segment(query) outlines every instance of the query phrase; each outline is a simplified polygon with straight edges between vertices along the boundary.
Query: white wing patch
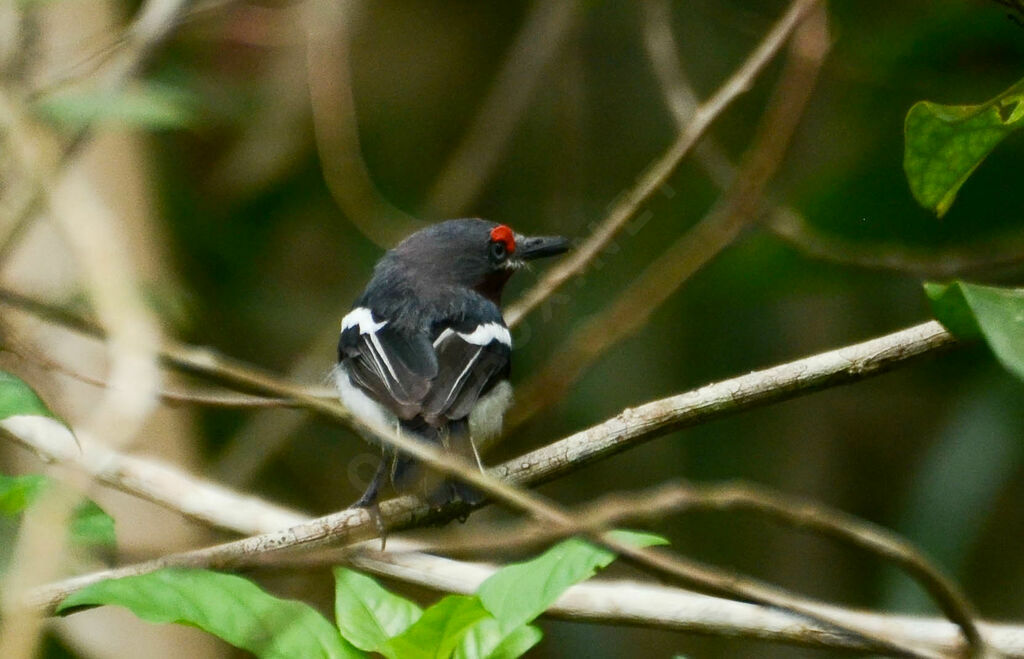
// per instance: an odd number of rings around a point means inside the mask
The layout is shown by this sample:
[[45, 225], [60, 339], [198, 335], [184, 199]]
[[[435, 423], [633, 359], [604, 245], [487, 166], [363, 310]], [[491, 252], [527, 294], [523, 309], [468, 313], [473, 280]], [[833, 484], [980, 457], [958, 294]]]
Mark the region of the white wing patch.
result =
[[459, 392], [467, 376], [484, 348], [479, 346], [471, 359], [467, 363], [453, 385], [451, 387], [442, 407], [446, 409], [451, 402], [453, 397]]
[[[495, 340], [510, 348], [511, 346], [511, 336], [509, 330], [500, 324], [495, 322], [490, 322], [478, 326], [470, 333], [457, 332], [460, 338], [470, 344], [481, 346], [485, 346]], [[446, 338], [455, 332], [450, 328], [446, 328], [435, 340], [432, 344], [436, 347]]]
[[[372, 360], [372, 367], [377, 376], [385, 385], [391, 393], [395, 394], [394, 383], [399, 381], [399, 377], [394, 367], [390, 362], [377, 334], [377, 332], [388, 324], [388, 320], [374, 321], [371, 309], [364, 307], [357, 307], [351, 311], [342, 319], [341, 328], [342, 332], [357, 326], [360, 335], [367, 335], [371, 344], [370, 356]], [[390, 374], [390, 378], [386, 377], [385, 370]]]
[[343, 332], [351, 327], [358, 326], [360, 334], [372, 334], [378, 331], [386, 325], [388, 321], [374, 322], [371, 310], [364, 307], [358, 307], [349, 312], [342, 320], [341, 325], [341, 331]]

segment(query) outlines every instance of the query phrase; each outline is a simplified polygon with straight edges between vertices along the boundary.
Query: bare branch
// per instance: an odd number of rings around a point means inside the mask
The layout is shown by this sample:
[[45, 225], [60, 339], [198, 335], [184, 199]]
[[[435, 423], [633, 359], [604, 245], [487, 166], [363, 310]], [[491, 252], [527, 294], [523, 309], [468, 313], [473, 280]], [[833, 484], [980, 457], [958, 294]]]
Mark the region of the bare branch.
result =
[[816, 4], [816, 0], [796, 0], [739, 69], [720, 87], [718, 91], [695, 111], [691, 122], [663, 155], [644, 172], [634, 188], [625, 193], [594, 232], [557, 265], [553, 267], [505, 313], [506, 322], [512, 327], [572, 277], [582, 272], [624, 226], [643, 204], [660, 188], [713, 122], [729, 104], [749, 88], [754, 80], [786, 42], [791, 33]]
[[[764, 640], [821, 648], [844, 649], [876, 653], [888, 651], [884, 648], [865, 643], [862, 639], [781, 610], [652, 584], [625, 580], [593, 579], [570, 588], [544, 614], [569, 620], [609, 624], [625, 624], [690, 633]], [[419, 553], [360, 551], [345, 549], [265, 556], [257, 565], [303, 568], [344, 563], [366, 571], [444, 592], [473, 594], [482, 582], [498, 570], [496, 566], [453, 560]], [[835, 618], [882, 635], [953, 656], [962, 651], [958, 627], [945, 620], [915, 616], [871, 613], [818, 603], [820, 609]], [[1005, 656], [1024, 657], [1024, 626], [980, 623], [978, 627], [992, 650]]]
[[303, 7], [303, 21], [307, 43], [307, 73], [314, 132], [324, 180], [335, 201], [356, 228], [379, 246], [391, 247], [403, 237], [424, 226], [423, 222], [403, 212], [381, 196], [373, 182], [362, 158], [357, 125], [355, 101], [352, 94], [349, 55], [350, 33], [359, 19], [360, 10], [359, 3], [333, 0], [308, 0]]
[[517, 404], [507, 424], [511, 429], [553, 401], [559, 400], [584, 371], [605, 351], [645, 325], [650, 315], [693, 275], [731, 244], [741, 232], [758, 218], [765, 189], [781, 162], [811, 93], [828, 48], [829, 38], [825, 10], [821, 8], [809, 14], [791, 39], [788, 58], [774, 94], [759, 124], [755, 139], [729, 189], [709, 213], [648, 266], [611, 304], [585, 321], [553, 354], [560, 355], [517, 391]]
[[[745, 510], [764, 515], [778, 522], [802, 530], [809, 530], [853, 546], [894, 564], [922, 586], [946, 615], [964, 629], [973, 647], [983, 647], [983, 639], [973, 620], [976, 615], [972, 607], [954, 583], [946, 577], [915, 547], [892, 532], [830, 507], [751, 484], [698, 485], [689, 483], [672, 483], [636, 493], [612, 495], [574, 510], [573, 515], [582, 529], [602, 529], [626, 520], [659, 519], [672, 513], [699, 510], [731, 511]], [[507, 549], [523, 545], [548, 544], [561, 539], [565, 535], [549, 527], [528, 522], [487, 526], [468, 532], [434, 534], [419, 550], [450, 555], [454, 552]]]
[[669, 432], [704, 423], [743, 411], [877, 375], [956, 345], [956, 339], [937, 322], [932, 321], [884, 336], [708, 385], [689, 392], [647, 403], [624, 411], [615, 417], [494, 468], [493, 472], [511, 481], [534, 484], [545, 482]]
[[[701, 388], [627, 409], [615, 417], [496, 467], [491, 472], [512, 482], [534, 484], [545, 482], [664, 434], [757, 407], [871, 377], [955, 346], [957, 340], [937, 322], [931, 321], [898, 332], [708, 385]], [[96, 335], [103, 331], [72, 314], [0, 288], [0, 302], [76, 330]], [[229, 376], [217, 369], [217, 361], [210, 352], [179, 345], [161, 352], [161, 358], [177, 368], [200, 371], [223, 381]], [[184, 359], [183, 355], [206, 354], [204, 360]]]
[[499, 162], [514, 129], [549, 63], [558, 53], [567, 35], [575, 24], [582, 3], [577, 0], [563, 0], [556, 2], [534, 0], [512, 44], [473, 121], [450, 156], [427, 197], [426, 207], [440, 212], [445, 216], [459, 215], [471, 204]]

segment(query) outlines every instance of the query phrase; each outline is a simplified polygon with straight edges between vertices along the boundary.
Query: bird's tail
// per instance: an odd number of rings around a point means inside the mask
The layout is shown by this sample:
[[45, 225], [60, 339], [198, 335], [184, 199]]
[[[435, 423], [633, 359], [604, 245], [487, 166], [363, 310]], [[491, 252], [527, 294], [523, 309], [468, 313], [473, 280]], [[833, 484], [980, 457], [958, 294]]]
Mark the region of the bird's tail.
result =
[[[476, 489], [456, 479], [451, 478], [419, 463], [414, 459], [400, 454], [393, 460], [391, 472], [391, 480], [396, 491], [418, 494], [426, 499], [432, 506], [439, 507], [452, 502], [461, 502], [475, 506], [484, 500], [484, 495]], [[437, 428], [426, 425], [414, 428], [407, 428], [416, 436], [444, 448], [446, 452], [462, 458], [463, 462], [478, 467], [482, 472], [484, 468], [470, 434], [467, 420], [450, 421], [445, 427]]]

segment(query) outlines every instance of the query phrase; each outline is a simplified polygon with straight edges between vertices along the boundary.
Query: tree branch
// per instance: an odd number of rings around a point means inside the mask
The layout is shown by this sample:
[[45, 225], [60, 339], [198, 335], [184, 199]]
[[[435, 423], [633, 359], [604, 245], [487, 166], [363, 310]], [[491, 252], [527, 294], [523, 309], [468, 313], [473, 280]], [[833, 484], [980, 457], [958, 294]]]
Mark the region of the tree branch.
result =
[[931, 321], [895, 333], [704, 386], [699, 389], [654, 401], [625, 410], [615, 417], [496, 467], [492, 471], [503, 478], [516, 482], [534, 485], [548, 481], [667, 433], [711, 421], [743, 411], [877, 375], [956, 345], [956, 339], [937, 322]]
[[[782, 611], [656, 585], [625, 581], [592, 580], [569, 589], [546, 613], [555, 617], [604, 623], [652, 626], [681, 632], [752, 638], [819, 647], [878, 652], [883, 649], [857, 638]], [[109, 450], [94, 456], [95, 446], [87, 446], [83, 452], [59, 450], [47, 454], [46, 446], [22, 442], [46, 457], [90, 473], [97, 480], [219, 528], [247, 534], [267, 532], [305, 521], [302, 515], [220, 487], [153, 460], [127, 456]], [[390, 552], [375, 552], [368, 543], [343, 549], [292, 554], [282, 553], [259, 557], [251, 565], [301, 566], [347, 563], [356, 568], [441, 591], [470, 594], [498, 569], [493, 566], [454, 560], [408, 551], [401, 539], [392, 539]], [[837, 617], [846, 617], [864, 627], [950, 653], [959, 647], [956, 626], [937, 619], [862, 613], [826, 606]], [[1024, 656], [1024, 626], [981, 624], [983, 634], [995, 650], [1011, 656]]]
[[711, 211], [649, 264], [637, 278], [621, 292], [616, 300], [586, 320], [554, 353], [560, 357], [553, 360], [523, 387], [517, 389], [517, 402], [506, 425], [513, 429], [552, 401], [560, 400], [582, 373], [604, 352], [645, 325], [650, 315], [692, 276], [735, 241], [742, 231], [757, 219], [766, 187], [780, 165], [812, 91], [829, 46], [826, 11], [820, 7], [808, 15], [791, 39], [786, 63], [771, 100], [759, 123], [753, 143], [745, 155], [739, 173]]
[[643, 173], [635, 186], [625, 193], [594, 232], [556, 265], [547, 270], [546, 274], [504, 313], [508, 325], [512, 327], [571, 278], [585, 270], [591, 262], [610, 242], [614, 236], [649, 198], [661, 187], [714, 121], [733, 101], [750, 88], [753, 81], [786, 42], [792, 32], [816, 4], [816, 0], [795, 0], [740, 68], [706, 101], [697, 108], [689, 125], [676, 139], [666, 152]]
[[[518, 483], [545, 480], [660, 434], [693, 423], [883, 371], [893, 365], [952, 344], [954, 339], [936, 323], [929, 323], [888, 336], [702, 388], [692, 392], [628, 410], [618, 417], [499, 467], [491, 473], [510, 477]], [[164, 557], [158, 560], [97, 575], [87, 575], [36, 593], [36, 603], [48, 605], [67, 592], [100, 578], [138, 573], [173, 565], [208, 565], [228, 567], [255, 554], [329, 541], [365, 539], [373, 535], [374, 526], [364, 510], [348, 510], [282, 531], [205, 549]], [[657, 570], [711, 589], [722, 589], [756, 601], [771, 597], [776, 605], [806, 612], [799, 599], [764, 590], [760, 584], [708, 572], [701, 566], [622, 545], [602, 542], [621, 554], [639, 561], [652, 562]], [[401, 528], [461, 512], [450, 508], [434, 514], [423, 504], [409, 497], [383, 502], [380, 514], [390, 528]], [[510, 498], [559, 526], [574, 527], [561, 511], [543, 502], [536, 508], [536, 499], [517, 491]], [[492, 481], [473, 473], [470, 482], [494, 493]], [[433, 465], [448, 473], [457, 471], [440, 464]], [[334, 407], [318, 400], [317, 406]]]
[[535, 0], [530, 6], [513, 42], [509, 47], [500, 68], [482, 101], [476, 115], [441, 169], [427, 196], [425, 207], [444, 216], [458, 216], [471, 205], [498, 165], [519, 121], [548, 65], [556, 57], [582, 11], [580, 0], [565, 0], [558, 2]]

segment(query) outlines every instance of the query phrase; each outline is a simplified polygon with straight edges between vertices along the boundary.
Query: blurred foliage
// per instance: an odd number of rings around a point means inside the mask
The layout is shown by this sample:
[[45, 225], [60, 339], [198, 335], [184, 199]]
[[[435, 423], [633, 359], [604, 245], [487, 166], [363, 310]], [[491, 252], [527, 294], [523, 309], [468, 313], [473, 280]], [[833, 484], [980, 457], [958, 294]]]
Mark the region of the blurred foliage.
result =
[[193, 102], [181, 91], [172, 87], [150, 82], [145, 84], [130, 87], [114, 93], [93, 91], [85, 92], [59, 92], [40, 99], [34, 107], [45, 118], [69, 128], [100, 127], [104, 125], [131, 126], [153, 130], [162, 129], [183, 128], [196, 123], [198, 118]]
[[[4, 573], [12, 557], [21, 516], [32, 506], [47, 489], [54, 487], [54, 483], [46, 476], [35, 474], [12, 476], [0, 474], [0, 576]], [[111, 549], [116, 545], [115, 520], [91, 500], [84, 500], [75, 507], [71, 514], [68, 536], [72, 544], [81, 549]]]

